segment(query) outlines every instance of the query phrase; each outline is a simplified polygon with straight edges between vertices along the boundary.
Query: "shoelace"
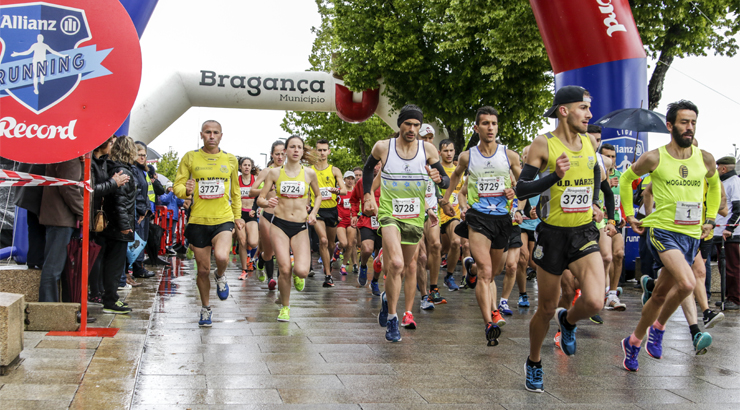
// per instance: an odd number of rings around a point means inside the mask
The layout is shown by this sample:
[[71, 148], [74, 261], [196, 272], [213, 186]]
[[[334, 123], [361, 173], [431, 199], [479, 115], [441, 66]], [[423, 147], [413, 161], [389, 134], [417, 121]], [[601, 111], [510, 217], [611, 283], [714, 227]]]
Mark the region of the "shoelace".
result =
[[543, 369], [541, 368], [531, 367], [527, 366], [530, 370], [530, 372], [528, 372], [527, 377], [528, 381], [533, 384], [538, 383], [542, 383], [543, 375]]
[[628, 341], [627, 343], [627, 349], [625, 349], [627, 353], [629, 360], [636, 360], [637, 356], [638, 356], [639, 348], [636, 346], [631, 345]]
[[663, 335], [663, 333], [657, 329], [652, 329], [654, 330], [648, 333], [650, 333], [649, 342], [653, 344], [657, 344], [661, 343]]
[[204, 310], [201, 311], [201, 320], [205, 320], [209, 319], [210, 313], [210, 311], [204, 309]]
[[563, 327], [563, 329], [561, 329], [566, 331], [561, 331], [561, 342], [568, 344], [574, 341], [575, 339], [575, 334], [577, 330], [577, 327], [572, 330], [568, 330]]

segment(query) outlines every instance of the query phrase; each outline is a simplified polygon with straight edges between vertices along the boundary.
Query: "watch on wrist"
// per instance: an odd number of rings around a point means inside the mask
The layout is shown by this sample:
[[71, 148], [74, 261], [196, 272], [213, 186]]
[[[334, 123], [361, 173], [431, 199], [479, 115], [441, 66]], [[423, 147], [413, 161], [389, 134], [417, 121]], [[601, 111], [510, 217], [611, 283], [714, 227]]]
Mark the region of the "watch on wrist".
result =
[[716, 223], [715, 220], [711, 219], [707, 219], [705, 222], [705, 224], [709, 224], [713, 226], [711, 227], [714, 228], [716, 227]]
[[608, 225], [609, 224], [616, 226], [616, 221], [613, 219], [609, 219], [608, 221]]

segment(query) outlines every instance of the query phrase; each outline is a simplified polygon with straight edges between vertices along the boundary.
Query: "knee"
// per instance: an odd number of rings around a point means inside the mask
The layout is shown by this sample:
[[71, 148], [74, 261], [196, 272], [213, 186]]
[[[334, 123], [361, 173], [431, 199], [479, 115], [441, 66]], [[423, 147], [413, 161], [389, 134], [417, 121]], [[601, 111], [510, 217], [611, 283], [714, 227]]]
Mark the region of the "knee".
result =
[[599, 296], [592, 296], [584, 298], [584, 296], [582, 296], [579, 299], [585, 298], [582, 303], [585, 303], [585, 307], [588, 311], [591, 316], [599, 312], [604, 306], [604, 299]]
[[461, 242], [459, 237], [455, 237], [451, 242], [450, 245], [450, 249], [459, 250], [461, 245]]
[[516, 275], [517, 265], [517, 263], [516, 262], [506, 263], [506, 276], [512, 277]]
[[693, 277], [688, 277], [678, 282], [677, 287], [678, 285], [678, 291], [683, 294], [691, 294], [693, 291], [696, 285], [696, 279], [692, 276]]
[[226, 251], [214, 250], [214, 257], [217, 263], [224, 263], [228, 262], [229, 254], [228, 256], [229, 252], [228, 250]]
[[250, 238], [250, 239], [248, 242], [248, 246], [254, 249], [258, 247], [258, 242], [259, 242], [256, 238], [254, 239]]
[[339, 243], [339, 247], [343, 249], [346, 249], [348, 246], [348, 241], [346, 240], [342, 241], [340, 238]]
[[602, 255], [603, 262], [606, 264], [610, 264], [613, 260], [613, 257], [611, 252], [610, 252], [605, 255]]
[[480, 279], [490, 279], [492, 274], [492, 266], [489, 264], [484, 264], [476, 263], [477, 267], [477, 275], [478, 275]]
[[300, 266], [300, 267], [296, 265], [296, 266], [293, 267], [293, 274], [301, 278], [305, 278], [308, 276], [309, 270], [309, 266]]
[[421, 254], [418, 256], [417, 263], [420, 264], [422, 266], [426, 266], [427, 264], [427, 255], [425, 254]]
[[387, 269], [388, 267], [390, 272], [399, 272], [403, 271], [404, 267], [404, 265], [403, 258], [399, 257], [395, 258], [390, 258], [390, 260], [387, 267]]
[[427, 252], [431, 254], [439, 254], [441, 250], [441, 243], [439, 242], [434, 242], [427, 244]]
[[325, 237], [320, 237], [320, 246], [323, 247], [328, 247], [328, 239]]
[[[285, 262], [282, 263], [278, 261], [278, 268], [281, 273], [281, 276], [283, 276], [283, 273], [287, 272], [291, 272], [291, 263], [289, 262], [285, 263]], [[291, 276], [289, 275], [284, 275], [287, 276]]]
[[624, 249], [619, 249], [614, 252], [613, 253], [613, 259], [616, 261], [620, 261], [620, 262], [624, 260], [625, 254]]
[[372, 243], [368, 244], [363, 243], [361, 246], [361, 251], [363, 254], [364, 255], [368, 255], [372, 254], [373, 249], [373, 245]]

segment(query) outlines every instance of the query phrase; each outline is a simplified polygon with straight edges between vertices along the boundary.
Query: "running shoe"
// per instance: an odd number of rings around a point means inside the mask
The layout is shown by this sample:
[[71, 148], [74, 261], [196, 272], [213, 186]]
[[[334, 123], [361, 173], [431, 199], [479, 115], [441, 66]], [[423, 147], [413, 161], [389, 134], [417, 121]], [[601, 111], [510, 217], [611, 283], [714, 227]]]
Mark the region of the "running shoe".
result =
[[317, 261], [318, 264], [321, 265], [323, 264], [322, 258], [320, 255]]
[[638, 357], [641, 347], [639, 346], [632, 346], [629, 342], [630, 336], [622, 340], [622, 348], [624, 353], [624, 357], [623, 364], [624, 368], [629, 371], [635, 372], [639, 370]]
[[305, 288], [305, 279], [303, 279], [295, 275], [293, 275], [293, 280], [295, 288], [298, 292], [302, 292]]
[[508, 301], [506, 300], [501, 300], [500, 305], [499, 303], [498, 309], [501, 313], [503, 315], [509, 316], [513, 315], [513, 311], [509, 308]]
[[291, 263], [291, 267], [295, 266], [294, 265], [294, 255], [292, 254], [290, 255]]
[[238, 279], [241, 280], [245, 280], [247, 277], [249, 273], [245, 268], [240, 275]]
[[89, 296], [88, 299], [88, 305], [101, 305], [103, 304], [102, 299], [101, 297]]
[[276, 286], [277, 286], [277, 282], [274, 278], [270, 278], [269, 282], [268, 283], [268, 290], [272, 291], [275, 290]]
[[357, 275], [359, 271], [358, 268], [358, 267], [355, 263], [353, 266], [353, 274]]
[[429, 301], [428, 296], [429, 295], [425, 295], [421, 297], [420, 308], [422, 310], [433, 310], [435, 307], [433, 303]]
[[323, 287], [333, 287], [335, 286], [331, 275], [326, 275], [323, 283]]
[[216, 283], [216, 292], [219, 299], [223, 301], [227, 299], [229, 295], [229, 287], [227, 283], [225, 274], [215, 278]]
[[648, 354], [652, 357], [656, 359], [662, 359], [662, 339], [665, 331], [659, 330], [651, 326], [648, 331], [648, 341], [646, 345], [646, 350]]
[[263, 271], [265, 270], [258, 270], [258, 273], [257, 277], [258, 281], [263, 282], [266, 280], [266, 273]]
[[367, 281], [367, 266], [361, 266], [359, 270], [358, 281], [358, 285], [359, 283], [360, 287], [364, 287], [366, 285]]
[[120, 300], [111, 305], [104, 305], [103, 311], [104, 313], [119, 314], [128, 314], [133, 310]]
[[431, 300], [435, 305], [440, 304], [447, 304], [447, 303], [446, 299], [442, 298], [437, 287], [436, 287], [429, 293], [429, 297]]
[[592, 316], [591, 315], [590, 319], [593, 323], [600, 324], [598, 325], [604, 324], [604, 321], [599, 314], [597, 314]]
[[453, 275], [447, 275], [444, 279], [444, 283], [447, 287], [449, 291], [458, 291], [459, 287], [456, 283]]
[[447, 255], [443, 255], [441, 259], [441, 269], [446, 269], [447, 265]]
[[249, 271], [253, 271], [255, 269], [255, 265], [252, 258], [250, 258], [252, 257], [248, 258], [247, 266], [247, 270]]
[[623, 293], [623, 288], [621, 287], [617, 287], [617, 296], [620, 297]]
[[524, 294], [526, 295], [521, 295], [519, 296], [518, 305], [520, 307], [530, 307], [530, 303], [528, 299], [528, 295]]
[[404, 313], [404, 314], [401, 325], [402, 326], [406, 328], [411, 330], [416, 329], [416, 323], [414, 320], [412, 312], [408, 311]]
[[693, 340], [693, 344], [695, 351], [695, 355], [701, 355], [705, 354], [712, 343], [712, 337], [709, 333], [705, 332], [699, 332], [694, 336]]
[[555, 345], [558, 347], [560, 347], [561, 334], [560, 330], [558, 330], [553, 340], [554, 340]]
[[718, 323], [723, 320], [725, 316], [722, 312], [717, 313], [713, 311], [709, 310], [706, 312], [704, 312], [703, 321], [705, 329], [709, 329], [713, 327]]
[[526, 272], [527, 276], [527, 280], [531, 280], [530, 281], [536, 278], [536, 270], [530, 267], [527, 267]]
[[314, 277], [315, 275], [315, 273], [312, 266], [311, 266], [309, 270], [308, 277]]
[[398, 319], [399, 318], [395, 317], [387, 321], [386, 328], [386, 340], [390, 342], [400, 342], [402, 339], [399, 330], [398, 323]]
[[335, 261], [340, 258], [341, 252], [340, 254], [340, 249], [337, 243], [335, 246], [333, 257], [333, 261]]
[[374, 258], [373, 263], [373, 268], [375, 273], [379, 273], [381, 272], [383, 267], [382, 258], [383, 251], [382, 249], [378, 252], [378, 256]]
[[264, 261], [261, 256], [261, 253], [258, 254], [257, 268], [260, 270], [264, 270]]
[[340, 274], [343, 275], [343, 276], [348, 274], [346, 269], [345, 265], [342, 265], [340, 269]]
[[608, 295], [606, 304], [608, 309], [610, 309], [618, 311], [625, 311], [626, 309], [626, 305], [620, 301], [619, 297], [616, 295]]
[[371, 281], [370, 283], [371, 291], [374, 296], [380, 296], [381, 294], [379, 290], [379, 287], [378, 282], [374, 281]]
[[[384, 291], [381, 295], [381, 309], [378, 315], [378, 322], [381, 327], [385, 327], [388, 323], [388, 306], [386, 294]], [[396, 325], [397, 328], [397, 322]]]
[[277, 318], [277, 321], [282, 322], [289, 322], [290, 318], [290, 307], [288, 306], [282, 306], [280, 310], [279, 314]]
[[572, 305], [574, 306], [577, 300], [581, 295], [581, 291], [580, 289], [576, 289], [575, 294], [575, 296], [573, 300]]
[[637, 279], [633, 278], [629, 279], [628, 280], [627, 278], [626, 283], [634, 284], [637, 284]]
[[490, 321], [485, 328], [485, 333], [487, 341], [487, 346], [497, 346], [499, 342], [497, 341], [501, 334], [501, 330], [500, 327]]
[[525, 363], [525, 390], [532, 392], [540, 393], [544, 392], [543, 377], [543, 368], [539, 367], [529, 366], [526, 360]]
[[506, 322], [503, 318], [498, 310], [494, 310], [496, 311], [492, 311], [492, 321], [499, 327], [503, 327], [506, 323]]
[[468, 257], [463, 260], [463, 264], [465, 271], [465, 285], [470, 289], [475, 289], [477, 282], [477, 276], [471, 274], [472, 265], [475, 263], [473, 257]]
[[559, 326], [560, 326], [561, 338], [560, 349], [568, 356], [576, 354], [576, 339], [575, 334], [577, 330], [577, 327], [573, 327], [573, 329], [569, 329], [564, 325], [566, 316], [567, 314], [567, 310], [563, 308], [558, 308], [556, 311], [556, 315]]
[[202, 307], [199, 317], [199, 326], [204, 327], [211, 327], [212, 325], [212, 310]]
[[652, 291], [647, 290], [647, 284], [653, 281], [653, 279], [646, 275], [643, 275], [640, 279], [640, 284], [643, 292], [642, 294], [641, 301], [643, 306], [646, 304], [650, 297], [652, 293]]

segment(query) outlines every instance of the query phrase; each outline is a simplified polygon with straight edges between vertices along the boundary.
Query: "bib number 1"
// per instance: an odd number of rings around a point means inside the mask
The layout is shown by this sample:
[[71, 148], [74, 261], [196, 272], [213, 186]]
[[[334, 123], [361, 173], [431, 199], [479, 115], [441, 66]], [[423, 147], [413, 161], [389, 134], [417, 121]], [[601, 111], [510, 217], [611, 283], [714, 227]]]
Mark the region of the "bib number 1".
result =
[[696, 225], [700, 224], [702, 215], [702, 204], [699, 202], [683, 202], [679, 201], [676, 205], [675, 217], [674, 222], [678, 225]]

